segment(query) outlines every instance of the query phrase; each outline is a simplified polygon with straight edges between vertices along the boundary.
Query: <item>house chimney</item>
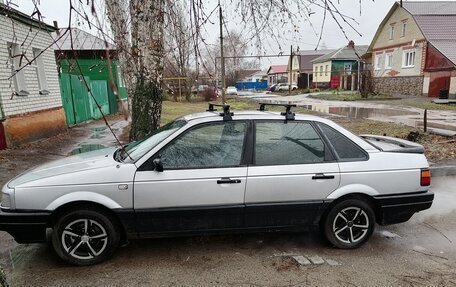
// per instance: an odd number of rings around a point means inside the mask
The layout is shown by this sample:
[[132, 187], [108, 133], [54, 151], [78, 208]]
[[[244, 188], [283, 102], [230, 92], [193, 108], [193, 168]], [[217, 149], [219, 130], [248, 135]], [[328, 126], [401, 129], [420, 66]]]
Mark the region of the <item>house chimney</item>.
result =
[[355, 44], [353, 40], [350, 40], [347, 47], [354, 49], [355, 48]]
[[53, 22], [53, 23], [54, 28], [56, 28], [56, 32], [57, 36], [60, 36], [60, 32], [58, 27], [58, 23], [55, 19]]

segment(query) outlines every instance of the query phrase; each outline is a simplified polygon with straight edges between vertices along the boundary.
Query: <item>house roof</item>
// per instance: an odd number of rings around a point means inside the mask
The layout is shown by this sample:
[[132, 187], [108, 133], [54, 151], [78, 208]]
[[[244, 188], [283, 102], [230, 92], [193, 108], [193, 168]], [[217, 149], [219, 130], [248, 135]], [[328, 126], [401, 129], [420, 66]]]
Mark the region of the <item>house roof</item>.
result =
[[267, 76], [267, 71], [263, 70], [259, 70], [255, 71], [247, 75], [246, 77], [261, 76]]
[[312, 61], [312, 63], [318, 63], [335, 60], [357, 60], [364, 54], [365, 54], [368, 48], [368, 45], [358, 45], [353, 48], [349, 46], [345, 46], [317, 58]]
[[324, 50], [307, 50], [299, 51], [300, 70], [303, 71], [307, 71], [305, 70], [311, 71], [313, 70], [312, 61], [319, 57], [332, 52], [336, 50], [330, 49], [326, 49]]
[[267, 74], [280, 74], [287, 73], [288, 67], [288, 65], [271, 65], [269, 69], [268, 70]]
[[[71, 42], [73, 42], [73, 50], [105, 50], [106, 48], [104, 40], [100, 38], [78, 28], [70, 28], [70, 30], [54, 44], [54, 50], [72, 50], [71, 46]], [[107, 43], [110, 50], [115, 50], [115, 45], [111, 43]], [[65, 33], [67, 28], [60, 29], [60, 34]]]
[[37, 28], [49, 31], [50, 32], [57, 30], [56, 28], [48, 24], [22, 12], [13, 8], [9, 5], [4, 4], [0, 2], [0, 15], [4, 15], [24, 24]]
[[[451, 61], [456, 64], [456, 35], [456, 1], [408, 1], [403, 3], [402, 7], [412, 16], [426, 39], [429, 42], [445, 56]], [[373, 46], [385, 24], [397, 8], [401, 6], [397, 1], [392, 7], [380, 25], [369, 47], [369, 51], [371, 51]]]

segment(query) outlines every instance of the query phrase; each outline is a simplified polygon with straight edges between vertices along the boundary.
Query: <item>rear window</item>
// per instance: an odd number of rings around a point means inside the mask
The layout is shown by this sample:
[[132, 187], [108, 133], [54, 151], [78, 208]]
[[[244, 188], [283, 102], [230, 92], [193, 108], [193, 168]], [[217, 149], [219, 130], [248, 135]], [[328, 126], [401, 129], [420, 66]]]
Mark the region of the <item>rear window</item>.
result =
[[336, 130], [323, 123], [317, 123], [317, 124], [330, 143], [333, 147], [340, 161], [356, 161], [367, 160], [367, 156], [366, 152], [353, 142], [342, 134]]

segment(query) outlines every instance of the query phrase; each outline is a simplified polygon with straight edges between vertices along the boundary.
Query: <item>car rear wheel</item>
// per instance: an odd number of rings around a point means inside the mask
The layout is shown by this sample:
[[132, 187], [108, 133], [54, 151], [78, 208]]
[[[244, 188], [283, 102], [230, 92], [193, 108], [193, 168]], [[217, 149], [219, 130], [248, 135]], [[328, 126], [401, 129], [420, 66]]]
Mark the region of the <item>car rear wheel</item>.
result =
[[350, 199], [348, 200], [342, 201], [333, 206], [332, 208], [324, 219], [323, 226], [325, 236], [336, 248], [350, 249], [359, 247], [367, 241], [373, 232], [375, 227], [375, 215], [373, 209], [364, 201], [356, 199]]
[[52, 234], [52, 243], [55, 251], [62, 259], [72, 264], [81, 266], [95, 264], [100, 262], [111, 256], [118, 247], [120, 239], [120, 234], [116, 225], [110, 217], [100, 212], [89, 210], [76, 210], [65, 214], [57, 221]]

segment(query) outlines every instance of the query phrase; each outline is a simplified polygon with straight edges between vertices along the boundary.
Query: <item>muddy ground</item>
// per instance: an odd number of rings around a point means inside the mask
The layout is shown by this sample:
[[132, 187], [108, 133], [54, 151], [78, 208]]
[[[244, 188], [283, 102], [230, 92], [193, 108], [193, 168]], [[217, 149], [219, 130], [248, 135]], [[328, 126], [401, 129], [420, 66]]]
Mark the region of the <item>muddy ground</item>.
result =
[[[133, 241], [127, 246], [122, 248], [108, 261], [92, 267], [73, 267], [62, 262], [47, 244], [18, 245], [7, 233], [0, 232], [0, 265], [4, 268], [10, 286], [456, 286], [456, 189], [456, 177], [435, 177], [432, 188], [437, 197], [431, 209], [416, 215], [407, 223], [384, 227], [378, 227], [368, 243], [357, 250], [340, 250], [329, 247], [318, 231], [295, 234], [264, 234], [160, 239]], [[18, 148], [0, 151], [0, 184], [4, 184], [11, 177], [37, 164], [62, 157], [74, 152], [96, 148], [100, 145], [114, 145], [115, 141], [101, 122], [94, 122], [73, 129], [56, 137]], [[125, 123], [118, 118], [110, 118], [117, 135], [123, 135]], [[301, 266], [290, 256], [301, 255], [312, 261], [309, 265]]]

